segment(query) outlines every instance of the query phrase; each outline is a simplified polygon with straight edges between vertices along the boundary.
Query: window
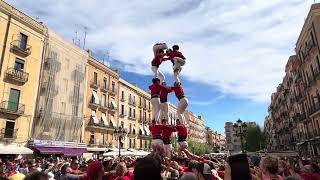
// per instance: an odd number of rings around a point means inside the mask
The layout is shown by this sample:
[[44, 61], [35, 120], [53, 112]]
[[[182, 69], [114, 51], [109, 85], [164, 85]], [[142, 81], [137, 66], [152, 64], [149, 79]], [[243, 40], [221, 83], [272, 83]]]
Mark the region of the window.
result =
[[21, 59], [17, 58], [16, 58], [14, 66], [15, 71], [16, 70], [20, 70], [21, 72], [24, 68], [25, 61]]
[[132, 96], [133, 95], [129, 94], [129, 101], [131, 104], [132, 100]]
[[142, 120], [142, 110], [140, 110], [140, 120]]
[[27, 44], [28, 36], [22, 33], [20, 33], [20, 42], [19, 46], [22, 50], [26, 50], [27, 46]]
[[313, 45], [315, 45], [315, 41], [314, 36], [312, 31], [311, 30], [310, 34]]
[[124, 105], [121, 105], [121, 114], [124, 115]]
[[312, 75], [312, 78], [314, 78], [314, 70], [312, 65], [311, 63], [310, 67]]
[[132, 110], [133, 109], [129, 108], [129, 117], [132, 117]]
[[124, 128], [124, 122], [122, 121], [121, 123], [121, 127]]
[[235, 144], [237, 141], [235, 138], [234, 140]]
[[144, 114], [144, 120], [146, 120], [147, 116], [145, 111]]
[[316, 61], [318, 68], [319, 72], [320, 70], [320, 64], [318, 54], [316, 57], [317, 60]]
[[98, 73], [94, 72], [94, 84], [97, 84], [97, 74]]
[[129, 133], [131, 133], [132, 129], [132, 125], [133, 124], [129, 123]]
[[90, 131], [90, 144], [94, 144], [94, 131]]
[[7, 120], [6, 123], [4, 135], [4, 138], [13, 138], [15, 136], [14, 132], [15, 122], [14, 120]]
[[112, 92], [115, 92], [115, 82], [112, 82]]
[[135, 96], [133, 96], [133, 103], [135, 103]]
[[131, 144], [132, 146], [131, 142], [131, 139], [129, 137], [129, 148], [132, 148]]
[[106, 107], [106, 94], [102, 94], [101, 106], [102, 105], [104, 107]]
[[21, 90], [11, 89], [10, 90], [8, 105], [7, 109], [10, 111], [15, 112], [17, 111], [19, 107], [20, 91]]
[[122, 91], [121, 94], [121, 99], [124, 100], [125, 99], [124, 96], [124, 91]]
[[133, 109], [133, 116], [135, 119], [135, 109]]
[[104, 78], [103, 81], [103, 89], [107, 89], [107, 79]]
[[140, 96], [139, 100], [140, 98], [140, 106], [142, 106], [142, 98]]

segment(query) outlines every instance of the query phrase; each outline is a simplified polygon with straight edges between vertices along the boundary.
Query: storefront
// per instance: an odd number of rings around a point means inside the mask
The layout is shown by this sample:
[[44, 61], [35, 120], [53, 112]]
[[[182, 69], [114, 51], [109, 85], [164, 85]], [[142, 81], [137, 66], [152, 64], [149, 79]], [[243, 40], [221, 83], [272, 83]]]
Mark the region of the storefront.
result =
[[85, 144], [84, 143], [64, 142], [60, 141], [42, 140], [33, 140], [28, 143], [29, 147], [34, 150], [36, 154], [46, 155], [47, 154], [53, 155], [53, 154], [71, 157], [76, 156], [82, 156], [84, 152], [85, 153], [87, 152], [87, 148]]

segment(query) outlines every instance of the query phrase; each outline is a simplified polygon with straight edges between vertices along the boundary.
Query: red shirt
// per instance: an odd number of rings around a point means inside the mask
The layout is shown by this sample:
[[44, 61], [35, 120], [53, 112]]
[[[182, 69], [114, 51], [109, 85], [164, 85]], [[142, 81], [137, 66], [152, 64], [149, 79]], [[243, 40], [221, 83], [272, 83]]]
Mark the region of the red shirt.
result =
[[166, 141], [164, 140], [170, 141], [171, 137], [173, 132], [176, 132], [176, 128], [174, 128], [170, 126], [164, 125], [162, 131], [162, 137], [164, 141]]
[[159, 94], [160, 92], [161, 86], [157, 83], [155, 83], [151, 85], [150, 84], [149, 88], [151, 92], [151, 96], [153, 94]]
[[163, 129], [163, 126], [161, 125], [151, 125], [150, 124], [149, 129], [154, 139], [155, 138], [161, 138], [161, 134]]
[[165, 55], [169, 58], [167, 59], [173, 60], [173, 58], [177, 57], [181, 58], [185, 60], [186, 59], [180, 51], [173, 51], [169, 52]]
[[187, 129], [184, 124], [178, 124], [180, 125], [176, 125], [176, 128], [178, 133], [176, 134], [178, 134], [178, 138], [181, 138], [186, 139], [188, 135]]
[[167, 98], [169, 93], [173, 91], [172, 90], [168, 88], [161, 86], [160, 93], [160, 101], [163, 102], [167, 102]]
[[176, 97], [180, 100], [180, 97], [181, 99], [184, 95], [184, 92], [182, 86], [175, 86], [170, 88], [175, 92]]
[[128, 171], [124, 176], [120, 176], [116, 173], [115, 173], [108, 179], [111, 180], [133, 180], [134, 174], [133, 173]]
[[157, 54], [152, 61], [152, 66], [156, 66], [159, 67], [163, 60], [164, 56], [165, 55]]

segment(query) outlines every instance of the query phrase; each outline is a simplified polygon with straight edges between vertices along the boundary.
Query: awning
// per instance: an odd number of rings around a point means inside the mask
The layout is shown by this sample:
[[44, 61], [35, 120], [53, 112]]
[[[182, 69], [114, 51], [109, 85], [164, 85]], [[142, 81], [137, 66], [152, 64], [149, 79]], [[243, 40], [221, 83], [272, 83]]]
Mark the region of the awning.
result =
[[90, 152], [102, 152], [100, 151], [104, 152], [109, 150], [109, 148], [87, 148], [87, 151]]
[[91, 118], [92, 118], [94, 123], [97, 124], [99, 124], [99, 121], [97, 117], [96, 116], [96, 112], [94, 111], [92, 111]]
[[108, 126], [108, 122], [106, 116], [106, 114], [104, 113], [102, 113], [102, 120], [105, 126]]
[[95, 104], [99, 104], [99, 99], [96, 91], [92, 91], [93, 96], [94, 98], [94, 102]]
[[146, 130], [146, 135], [150, 135], [150, 132], [148, 127], [144, 126], [145, 132]]
[[116, 124], [115, 121], [114, 116], [111, 116], [110, 120], [115, 128]]
[[0, 148], [0, 154], [33, 154], [33, 151], [32, 150], [28, 148], [23, 146], [13, 145], [9, 145], [5, 146], [1, 145]]
[[117, 109], [117, 105], [114, 99], [111, 99], [111, 108], [116, 109]]
[[86, 148], [76, 148], [60, 147], [35, 147], [40, 153], [41, 154], [63, 154], [65, 156], [80, 156], [84, 153], [87, 152]]

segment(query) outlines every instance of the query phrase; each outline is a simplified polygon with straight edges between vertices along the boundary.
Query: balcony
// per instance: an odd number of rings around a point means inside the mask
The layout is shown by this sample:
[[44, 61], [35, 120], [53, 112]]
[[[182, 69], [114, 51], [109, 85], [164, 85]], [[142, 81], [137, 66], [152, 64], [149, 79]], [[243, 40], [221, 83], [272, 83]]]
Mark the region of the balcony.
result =
[[93, 89], [98, 89], [99, 87], [99, 81], [97, 80], [92, 79], [90, 82], [90, 87], [95, 88]]
[[109, 92], [111, 96], [115, 96], [116, 94], [116, 89], [110, 89], [110, 92]]
[[25, 106], [26, 105], [15, 102], [6, 101], [2, 101], [0, 104], [0, 113], [8, 114], [12, 115], [19, 116], [23, 115], [25, 111]]
[[320, 109], [320, 102], [316, 102], [310, 112], [310, 115], [313, 116], [319, 113]]
[[108, 88], [102, 84], [100, 90], [105, 93], [108, 92]]
[[21, 56], [25, 57], [30, 55], [32, 51], [31, 52], [32, 48], [30, 45], [21, 43], [20, 40], [15, 40], [11, 42], [11, 51], [20, 55]]
[[11, 139], [13, 140], [17, 138], [17, 133], [18, 129], [2, 128], [1, 131], [1, 139]]
[[126, 96], [122, 96], [120, 99], [121, 102], [125, 102], [126, 100]]
[[136, 119], [137, 118], [133, 116], [129, 116], [128, 119], [131, 120], [135, 121]]
[[100, 105], [95, 103], [96, 102], [90, 102], [89, 104], [89, 108], [93, 109], [97, 109]]
[[102, 105], [101, 104], [100, 109], [102, 112], [106, 112], [108, 109], [109, 108], [105, 105]]
[[136, 106], [136, 102], [134, 101], [129, 99], [128, 104], [132, 106]]
[[132, 132], [129, 132], [128, 135], [131, 139], [132, 138], [136, 137], [136, 134]]
[[122, 113], [121, 113], [118, 115], [122, 118], [128, 115], [124, 112]]
[[45, 60], [45, 64], [44, 62], [45, 67], [47, 70], [51, 70], [55, 72], [59, 72], [61, 69], [61, 64], [57, 59], [57, 57], [47, 57]]
[[14, 69], [15, 68], [10, 68], [8, 69], [7, 69], [5, 74], [7, 79], [10, 80], [14, 81], [15, 82], [22, 83], [26, 83], [28, 80], [29, 73], [27, 73], [22, 70]]
[[93, 120], [90, 119], [88, 123], [88, 127], [91, 128], [99, 129], [108, 130], [113, 130], [115, 129], [114, 126], [109, 124], [108, 126], [107, 126], [101, 122], [98, 124], [94, 123]]
[[311, 56], [314, 51], [317, 50], [317, 46], [318, 45], [314, 44], [311, 40], [307, 46], [306, 46], [304, 51], [303, 53], [303, 57], [305, 61], [307, 61], [311, 59]]
[[115, 113], [117, 110], [117, 108], [111, 108], [110, 106], [109, 111], [111, 114], [115, 114]]

